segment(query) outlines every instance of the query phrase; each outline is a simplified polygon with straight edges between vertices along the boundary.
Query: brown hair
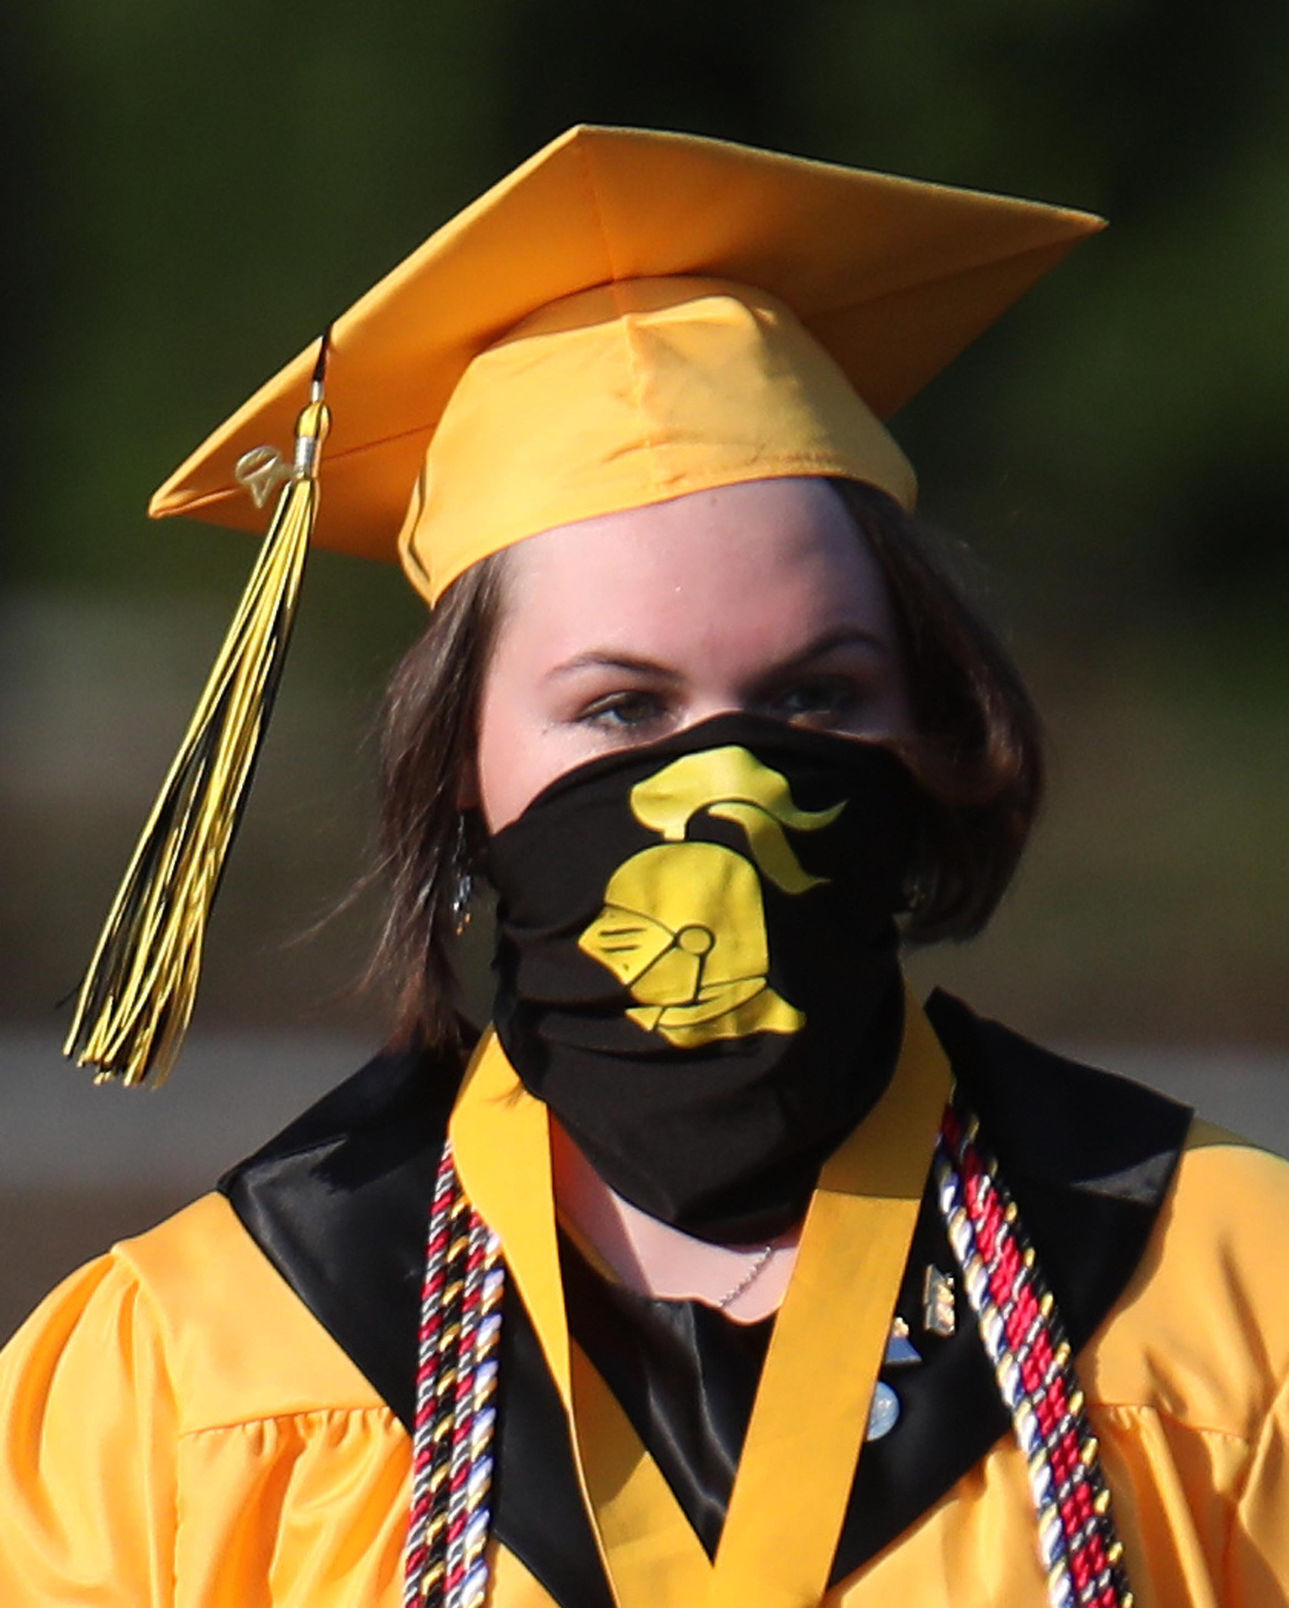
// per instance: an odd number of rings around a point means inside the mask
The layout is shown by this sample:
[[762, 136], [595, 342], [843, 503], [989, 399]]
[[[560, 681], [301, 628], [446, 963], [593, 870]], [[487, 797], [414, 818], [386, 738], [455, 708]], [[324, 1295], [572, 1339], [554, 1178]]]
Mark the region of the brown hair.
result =
[[897, 745], [922, 784], [925, 797], [920, 843], [911, 875], [905, 937], [915, 944], [972, 937], [984, 927], [1008, 888], [1041, 805], [1045, 777], [1041, 720], [1012, 657], [950, 571], [943, 548], [920, 523], [884, 493], [852, 482], [834, 481], [884, 571], [893, 602], [912, 697], [916, 738]]
[[[919, 845], [909, 879], [904, 936], [913, 943], [969, 938], [984, 927], [1009, 885], [1041, 802], [1043, 775], [1041, 726], [1034, 705], [1009, 654], [955, 579], [924, 527], [883, 492], [852, 482], [834, 482], [884, 571], [894, 606], [912, 694], [917, 736], [896, 746], [922, 783], [925, 800]], [[454, 897], [481, 830], [458, 807], [463, 780], [472, 756], [481, 689], [501, 609], [504, 551], [475, 565], [454, 582], [433, 610], [426, 630], [400, 664], [386, 698], [382, 730], [382, 863], [391, 896], [373, 971], [394, 984], [399, 1032], [421, 1034], [429, 1045], [452, 1045], [459, 1033], [452, 960]]]
[[461, 1037], [451, 951], [457, 919], [452, 906], [474, 845], [459, 802], [467, 767], [472, 761], [481, 690], [500, 610], [501, 579], [506, 553], [490, 555], [464, 572], [434, 605], [427, 628], [399, 664], [386, 695], [381, 726], [381, 866], [390, 896], [371, 975], [393, 985], [398, 1036], [420, 1033], [428, 1046], [452, 1047]]

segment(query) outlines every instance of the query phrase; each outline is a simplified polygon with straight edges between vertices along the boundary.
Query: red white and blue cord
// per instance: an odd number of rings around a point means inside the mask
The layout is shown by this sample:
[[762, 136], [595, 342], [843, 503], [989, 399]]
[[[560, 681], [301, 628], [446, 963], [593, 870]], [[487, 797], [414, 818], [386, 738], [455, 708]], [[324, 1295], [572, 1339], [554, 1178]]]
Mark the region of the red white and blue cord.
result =
[[1113, 1523], [1110, 1493], [1101, 1468], [1097, 1439], [1086, 1417], [1084, 1393], [1077, 1380], [1061, 1317], [995, 1162], [982, 1151], [976, 1120], [950, 1107], [945, 1111], [934, 1166], [939, 1207], [1002, 1399], [1011, 1413], [1014, 1433], [1026, 1461], [1038, 1529], [1038, 1542], [1051, 1608], [1131, 1608], [1133, 1598], [1123, 1565], [1123, 1547]]
[[499, 1240], [470, 1206], [458, 1181], [449, 1141], [441, 1155], [431, 1209], [421, 1309], [413, 1448], [413, 1480], [404, 1574], [404, 1608], [481, 1608], [487, 1589], [486, 1546], [489, 1532], [492, 1455], [504, 1271]]

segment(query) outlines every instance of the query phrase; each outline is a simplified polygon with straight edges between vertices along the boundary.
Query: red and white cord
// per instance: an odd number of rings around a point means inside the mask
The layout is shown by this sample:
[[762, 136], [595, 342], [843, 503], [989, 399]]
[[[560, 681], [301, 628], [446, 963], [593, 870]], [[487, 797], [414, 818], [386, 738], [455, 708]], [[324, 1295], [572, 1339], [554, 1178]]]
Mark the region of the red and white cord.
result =
[[976, 1120], [948, 1106], [944, 1116], [934, 1165], [938, 1202], [1001, 1397], [1011, 1413], [1015, 1437], [1025, 1457], [1038, 1529], [1039, 1552], [1052, 1608], [1131, 1608], [1133, 1601], [1123, 1564], [1123, 1549], [1111, 1514], [1111, 1499], [1059, 1311], [995, 1162], [982, 1152]]

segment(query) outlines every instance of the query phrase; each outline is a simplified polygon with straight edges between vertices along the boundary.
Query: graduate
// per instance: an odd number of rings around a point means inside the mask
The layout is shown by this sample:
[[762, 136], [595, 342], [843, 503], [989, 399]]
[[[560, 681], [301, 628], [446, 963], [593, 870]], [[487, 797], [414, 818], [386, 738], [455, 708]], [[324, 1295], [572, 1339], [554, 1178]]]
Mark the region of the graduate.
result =
[[[0, 1603], [128, 1608], [812, 1608], [1269, 1608], [1289, 1601], [1289, 1299], [1277, 1234], [1289, 1211], [1287, 1167], [1136, 1084], [1050, 1054], [939, 991], [923, 1004], [901, 977], [905, 947], [980, 931], [1012, 878], [1042, 794], [1038, 722], [1016, 669], [918, 534], [913, 470], [883, 422], [1101, 222], [1084, 214], [675, 135], [584, 126], [563, 135], [437, 232], [213, 434], [156, 494], [151, 510], [268, 532], [232, 630], [128, 872], [81, 992], [68, 1050], [103, 1077], [157, 1081], [176, 1060], [193, 1004], [207, 915], [262, 740], [311, 543], [400, 563], [430, 613], [388, 696], [382, 785], [389, 902], [382, 957], [399, 1002], [385, 1050], [192, 1206], [71, 1276], [37, 1311], [0, 1357]], [[451, 951], [484, 890], [495, 903], [494, 1012], [481, 1033], [457, 1014]]]

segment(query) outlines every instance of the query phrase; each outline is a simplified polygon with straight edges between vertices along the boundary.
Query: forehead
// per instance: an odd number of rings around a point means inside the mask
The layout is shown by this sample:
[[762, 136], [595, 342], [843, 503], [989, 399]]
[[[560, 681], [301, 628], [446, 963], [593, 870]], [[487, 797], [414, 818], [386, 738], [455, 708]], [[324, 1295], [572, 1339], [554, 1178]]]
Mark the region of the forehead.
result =
[[791, 477], [738, 483], [553, 529], [517, 544], [508, 552], [502, 638], [515, 634], [553, 654], [578, 650], [589, 637], [620, 647], [647, 646], [672, 652], [722, 642], [735, 650], [743, 638], [751, 650], [792, 646], [793, 639], [848, 624], [886, 636], [891, 631], [890, 606], [882, 570], [835, 488], [822, 478]]

